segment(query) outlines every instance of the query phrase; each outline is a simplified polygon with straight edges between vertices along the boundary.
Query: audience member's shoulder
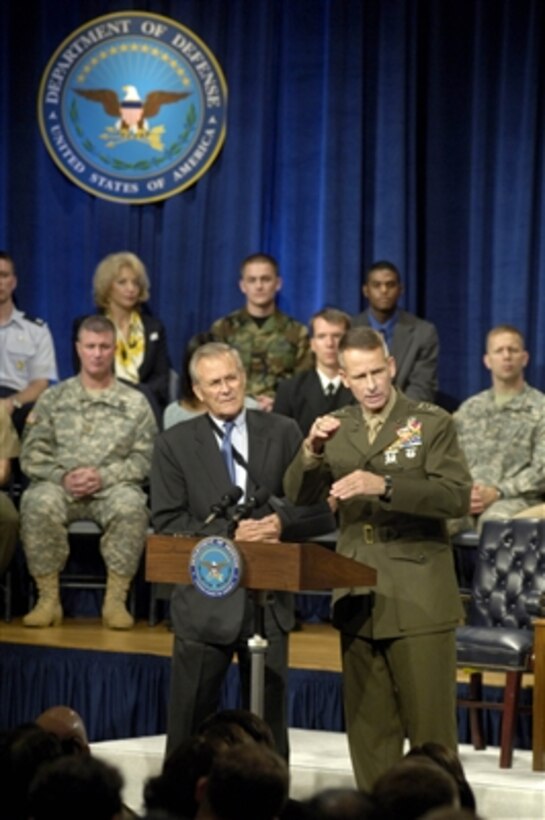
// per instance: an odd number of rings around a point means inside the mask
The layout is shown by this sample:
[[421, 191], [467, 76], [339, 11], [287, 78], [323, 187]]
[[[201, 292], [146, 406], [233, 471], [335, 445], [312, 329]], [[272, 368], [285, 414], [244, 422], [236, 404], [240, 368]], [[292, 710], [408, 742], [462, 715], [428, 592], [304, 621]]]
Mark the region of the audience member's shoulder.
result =
[[122, 394], [124, 402], [126, 396], [132, 410], [139, 418], [144, 414], [153, 420], [157, 432], [159, 428], [159, 417], [155, 414], [153, 405], [147, 395], [137, 386], [124, 384], [118, 380], [117, 383], [121, 383], [124, 389]]
[[49, 405], [54, 406], [58, 404], [63, 405], [74, 392], [79, 382], [78, 376], [74, 376], [47, 387], [40, 395], [36, 401], [35, 407], [39, 407]]
[[276, 308], [274, 315], [277, 323], [296, 330], [303, 335], [308, 335], [308, 330], [307, 326], [292, 316]]
[[355, 327], [369, 324], [368, 316], [366, 310], [354, 316], [351, 320], [351, 327]]
[[491, 401], [493, 397], [491, 389], [486, 389], [469, 397], [461, 403], [454, 415], [458, 417], [476, 410], [478, 411], [482, 406], [482, 405]]
[[404, 321], [418, 327], [419, 330], [435, 334], [437, 333], [435, 324], [428, 320], [418, 316], [417, 315], [404, 310], [399, 310], [399, 320], [403, 322]]
[[48, 333], [48, 327], [46, 321], [39, 317], [29, 314], [24, 311], [19, 312], [20, 320], [29, 328], [30, 332], [37, 334]]
[[143, 310], [141, 314], [142, 322], [144, 326], [148, 331], [153, 332], [163, 333], [165, 331], [164, 324], [161, 319], [154, 314], [150, 313], [149, 310]]
[[226, 314], [223, 316], [219, 317], [212, 323], [211, 330], [212, 333], [216, 333], [220, 331], [224, 328], [227, 328], [231, 325], [240, 323], [247, 314], [242, 307]]
[[527, 397], [530, 402], [534, 404], [541, 405], [545, 404], [545, 393], [540, 390], [529, 385], [525, 383], [523, 394]]
[[307, 382], [312, 379], [312, 374], [316, 373], [315, 367], [314, 368], [301, 371], [288, 378], [281, 379], [277, 387], [277, 393], [280, 392], [285, 393], [296, 392]]

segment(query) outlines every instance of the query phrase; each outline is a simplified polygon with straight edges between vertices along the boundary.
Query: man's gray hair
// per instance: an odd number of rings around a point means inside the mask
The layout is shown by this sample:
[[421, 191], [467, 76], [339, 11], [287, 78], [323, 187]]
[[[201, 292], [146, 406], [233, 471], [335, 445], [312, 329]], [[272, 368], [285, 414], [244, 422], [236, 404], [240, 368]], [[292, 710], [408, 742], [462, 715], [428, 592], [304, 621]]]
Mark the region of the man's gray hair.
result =
[[238, 350], [223, 342], [209, 342], [197, 348], [191, 358], [189, 365], [189, 372], [191, 380], [193, 384], [198, 384], [197, 368], [199, 364], [203, 359], [210, 358], [215, 358], [226, 355], [230, 355], [234, 360], [238, 370], [244, 373], [244, 367]]

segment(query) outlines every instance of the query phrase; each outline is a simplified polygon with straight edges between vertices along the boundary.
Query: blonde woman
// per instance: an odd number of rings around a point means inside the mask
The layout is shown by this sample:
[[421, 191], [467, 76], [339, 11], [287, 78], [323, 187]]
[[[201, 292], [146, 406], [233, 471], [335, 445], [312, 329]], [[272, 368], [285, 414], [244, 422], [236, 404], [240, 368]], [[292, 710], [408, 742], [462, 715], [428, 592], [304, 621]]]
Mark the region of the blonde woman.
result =
[[[162, 322], [150, 314], [144, 307], [149, 298], [150, 283], [145, 267], [137, 255], [127, 251], [107, 255], [96, 268], [93, 280], [94, 301], [99, 311], [111, 319], [117, 330], [115, 365], [116, 376], [126, 382], [139, 386], [152, 402], [162, 410], [168, 402], [169, 364], [165, 330]], [[81, 320], [76, 322], [75, 333], [79, 325]]]

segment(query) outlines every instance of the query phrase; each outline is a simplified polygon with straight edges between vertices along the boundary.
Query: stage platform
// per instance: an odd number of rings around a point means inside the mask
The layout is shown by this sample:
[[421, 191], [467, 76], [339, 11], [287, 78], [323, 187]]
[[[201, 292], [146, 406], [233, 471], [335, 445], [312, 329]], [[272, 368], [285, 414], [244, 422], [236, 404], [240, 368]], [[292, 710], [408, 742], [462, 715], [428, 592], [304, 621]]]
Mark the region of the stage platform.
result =
[[[460, 756], [468, 779], [475, 793], [480, 816], [487, 820], [497, 820], [504, 818], [511, 820], [542, 820], [545, 816], [545, 779], [542, 773], [531, 772], [531, 752], [516, 751], [512, 770], [498, 769], [498, 750], [492, 748], [483, 752], [476, 752], [466, 746], [461, 746]], [[349, 756], [346, 735], [343, 733], [290, 729], [291, 758], [290, 762], [291, 796], [297, 799], [305, 799], [321, 789], [332, 787], [353, 787], [354, 783]], [[142, 787], [147, 778], [159, 773], [165, 742], [164, 735], [120, 741], [101, 742], [93, 745], [93, 753], [118, 767], [125, 777], [125, 802], [137, 812], [141, 805]]]
[[[121, 767], [127, 778], [127, 802], [137, 808], [144, 779], [159, 771], [163, 752], [171, 652], [173, 637], [164, 624], [152, 627], [141, 621], [128, 633], [105, 630], [98, 619], [66, 619], [62, 626], [42, 630], [24, 629], [19, 618], [10, 624], [0, 623], [0, 730], [32, 720], [46, 708], [58, 704], [69, 704], [83, 716], [96, 751]], [[289, 717], [292, 752], [291, 760], [293, 797], [304, 797], [325, 786], [353, 784], [344, 728], [338, 635], [329, 624], [306, 624], [290, 636]], [[507, 817], [534, 820], [545, 818], [545, 776], [531, 771], [530, 722], [526, 715], [519, 720], [514, 766], [510, 771], [498, 769], [499, 751], [492, 744], [486, 752], [475, 752], [461, 745], [462, 761], [479, 799], [480, 813], [490, 820]], [[231, 666], [222, 695], [222, 707], [241, 705], [237, 669]], [[497, 745], [499, 714], [488, 713], [489, 742]], [[467, 742], [467, 713], [459, 710], [459, 736], [462, 743]], [[499, 698], [501, 675], [487, 677], [487, 689]], [[530, 701], [532, 677], [526, 679], [523, 697]], [[458, 683], [463, 689], [465, 677], [460, 673]]]

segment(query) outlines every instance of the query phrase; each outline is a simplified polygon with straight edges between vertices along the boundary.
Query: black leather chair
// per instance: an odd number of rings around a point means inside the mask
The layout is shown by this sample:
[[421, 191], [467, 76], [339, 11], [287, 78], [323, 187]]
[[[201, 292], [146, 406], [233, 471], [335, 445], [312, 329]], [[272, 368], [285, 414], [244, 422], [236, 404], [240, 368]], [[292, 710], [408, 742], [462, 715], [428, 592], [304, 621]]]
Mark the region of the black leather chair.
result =
[[[545, 520], [518, 519], [510, 521], [494, 521], [485, 523], [481, 536], [473, 582], [469, 624], [457, 629], [457, 665], [471, 670], [469, 698], [457, 702], [469, 708], [472, 743], [476, 749], [485, 749], [485, 742], [482, 727], [482, 709], [500, 709], [503, 713], [500, 743], [500, 768], [511, 768], [515, 729], [522, 675], [533, 669], [533, 637], [532, 620], [543, 613], [545, 602]], [[482, 694], [482, 677], [485, 670], [506, 672], [506, 680], [503, 703], [484, 702]]]

